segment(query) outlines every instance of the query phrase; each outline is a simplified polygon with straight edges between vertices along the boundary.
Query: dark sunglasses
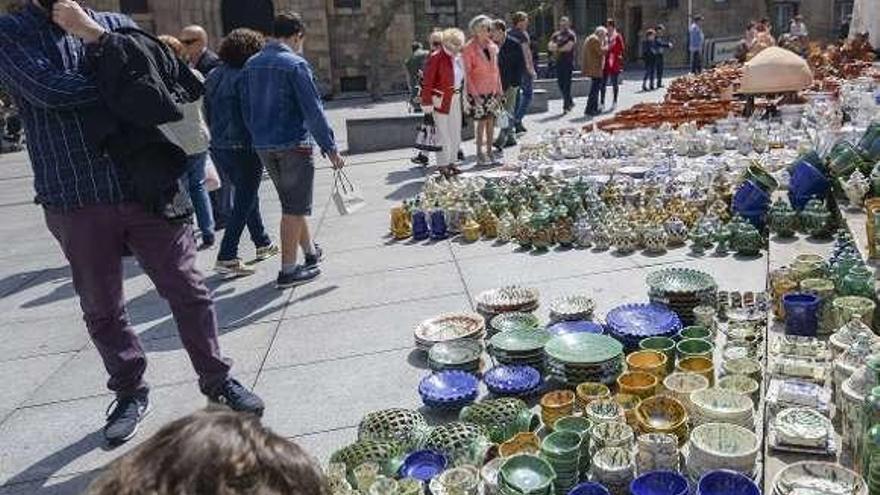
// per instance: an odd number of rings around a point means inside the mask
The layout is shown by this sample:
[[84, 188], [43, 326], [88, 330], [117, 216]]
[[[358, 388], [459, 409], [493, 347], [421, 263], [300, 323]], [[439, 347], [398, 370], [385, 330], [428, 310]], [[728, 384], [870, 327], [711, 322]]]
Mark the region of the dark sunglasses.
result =
[[189, 46], [197, 43], [201, 40], [197, 39], [187, 39], [185, 40], [180, 40], [182, 44]]

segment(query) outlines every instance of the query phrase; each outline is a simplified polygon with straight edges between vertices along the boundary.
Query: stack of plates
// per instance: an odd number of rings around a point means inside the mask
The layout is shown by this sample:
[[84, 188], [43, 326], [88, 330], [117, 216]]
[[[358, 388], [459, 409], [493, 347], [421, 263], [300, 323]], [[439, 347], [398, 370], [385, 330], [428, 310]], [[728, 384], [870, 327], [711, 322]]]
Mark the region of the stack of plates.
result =
[[623, 346], [613, 338], [607, 336], [587, 333], [578, 333], [553, 337], [547, 343], [544, 349], [547, 359], [547, 370], [548, 376], [566, 385], [574, 387], [583, 382], [597, 382], [607, 384], [613, 384], [624, 369]]
[[442, 371], [430, 375], [422, 379], [419, 385], [419, 393], [425, 405], [430, 408], [455, 410], [460, 409], [476, 400], [478, 393], [478, 380], [474, 375], [461, 371]]
[[667, 337], [672, 338], [682, 329], [682, 323], [677, 314], [661, 305], [655, 304], [626, 304], [611, 310], [606, 316], [606, 326], [610, 334], [623, 344], [628, 351], [638, 350], [640, 340], [650, 337]]
[[572, 321], [561, 321], [551, 324], [546, 327], [546, 331], [553, 336], [557, 336], [576, 333], [585, 333], [602, 334], [604, 333], [604, 329], [602, 325], [593, 321], [579, 320], [574, 320]]
[[428, 362], [430, 369], [434, 371], [459, 370], [475, 374], [480, 373], [481, 358], [483, 350], [482, 344], [475, 340], [466, 339], [439, 343], [431, 347], [428, 353]]
[[484, 374], [483, 378], [489, 391], [494, 394], [500, 396], [525, 396], [530, 395], [538, 391], [541, 387], [542, 382], [540, 372], [535, 368], [528, 366], [511, 366], [501, 365], [491, 369]]
[[424, 351], [429, 351], [436, 343], [467, 339], [478, 340], [483, 337], [485, 326], [485, 321], [482, 316], [472, 313], [451, 313], [438, 316], [421, 322], [416, 328], [414, 332], [415, 343], [417, 348]]
[[521, 312], [513, 312], [509, 313], [502, 313], [495, 316], [489, 321], [488, 333], [490, 337], [497, 333], [513, 330], [537, 330], [540, 326], [540, 322], [537, 316], [531, 313]]
[[491, 338], [487, 350], [496, 362], [503, 365], [520, 366], [529, 366], [539, 370], [544, 370], [544, 347], [551, 336], [542, 330], [525, 330], [521, 329], [498, 333]]
[[476, 299], [477, 305], [477, 311], [489, 320], [496, 315], [503, 313], [516, 312], [533, 312], [538, 308], [539, 302], [539, 294], [537, 290], [518, 286], [507, 286], [486, 291], [479, 294]]
[[588, 320], [592, 319], [595, 304], [593, 300], [587, 296], [577, 295], [563, 297], [555, 300], [550, 305], [550, 320], [554, 322], [563, 321]]
[[715, 281], [709, 274], [696, 270], [684, 268], [667, 268], [649, 274], [646, 281], [651, 302], [666, 305], [676, 313], [685, 325], [692, 325], [695, 320], [693, 309], [701, 305], [714, 305], [717, 288]]

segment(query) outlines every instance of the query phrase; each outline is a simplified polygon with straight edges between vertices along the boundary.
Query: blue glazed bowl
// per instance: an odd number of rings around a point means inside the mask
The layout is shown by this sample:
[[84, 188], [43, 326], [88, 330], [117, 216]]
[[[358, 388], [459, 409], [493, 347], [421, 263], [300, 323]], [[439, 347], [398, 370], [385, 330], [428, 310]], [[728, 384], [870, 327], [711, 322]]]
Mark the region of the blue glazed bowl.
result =
[[498, 395], [517, 395], [526, 393], [534, 389], [540, 385], [541, 377], [538, 370], [529, 366], [515, 366], [501, 365], [492, 368], [484, 374], [483, 379], [491, 393]]
[[448, 402], [457, 402], [476, 396], [479, 382], [475, 376], [469, 373], [457, 370], [434, 373], [422, 379], [419, 385], [419, 393], [425, 402], [437, 402], [441, 403]]
[[734, 211], [738, 213], [749, 212], [766, 211], [770, 207], [771, 197], [767, 192], [751, 180], [745, 180], [739, 187], [734, 195], [732, 202], [732, 207]]
[[604, 328], [598, 323], [591, 321], [579, 320], [577, 321], [562, 321], [547, 326], [546, 331], [553, 336], [559, 336], [574, 333], [587, 333], [600, 334], [604, 333]]
[[419, 450], [413, 452], [406, 456], [398, 472], [400, 477], [410, 477], [425, 482], [429, 481], [445, 470], [448, 464], [448, 460], [446, 456], [439, 452], [431, 450]]
[[599, 483], [593, 482], [585, 482], [577, 485], [570, 490], [566, 495], [610, 495], [609, 490]]
[[751, 479], [740, 473], [728, 470], [715, 470], [704, 474], [700, 479], [697, 486], [696, 495], [761, 495], [761, 490]]
[[633, 480], [630, 485], [630, 489], [631, 495], [687, 495], [689, 488], [688, 482], [686, 478], [677, 472], [664, 470], [658, 470], [645, 473]]
[[829, 180], [821, 171], [811, 164], [805, 161], [799, 161], [791, 168], [790, 172], [789, 193], [790, 197], [798, 198], [814, 196], [824, 197], [827, 194], [830, 184]]

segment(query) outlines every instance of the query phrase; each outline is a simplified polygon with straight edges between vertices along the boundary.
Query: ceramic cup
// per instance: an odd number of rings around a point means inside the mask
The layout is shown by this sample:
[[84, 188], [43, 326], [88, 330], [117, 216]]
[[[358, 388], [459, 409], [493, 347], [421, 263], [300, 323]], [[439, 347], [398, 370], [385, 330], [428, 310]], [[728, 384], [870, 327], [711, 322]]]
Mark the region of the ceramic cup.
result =
[[578, 405], [582, 411], [590, 402], [601, 399], [608, 399], [611, 395], [611, 391], [606, 385], [596, 382], [585, 382], [578, 385], [576, 389], [576, 394]]
[[627, 364], [629, 371], [636, 371], [648, 373], [655, 376], [661, 381], [667, 374], [667, 364], [668, 358], [663, 352], [655, 350], [640, 350], [629, 354], [626, 359]]
[[701, 338], [692, 338], [680, 340], [676, 346], [676, 351], [678, 359], [681, 360], [688, 357], [705, 357], [711, 360], [713, 355], [714, 345], [710, 342]]
[[644, 350], [653, 350], [661, 352], [665, 354], [667, 358], [666, 367], [667, 373], [674, 371], [676, 354], [675, 353], [675, 347], [676, 343], [673, 339], [665, 337], [650, 337], [640, 341], [639, 347]]
[[711, 342], [713, 335], [711, 331], [706, 327], [698, 325], [684, 327], [678, 334], [679, 340], [692, 339], [702, 339]]

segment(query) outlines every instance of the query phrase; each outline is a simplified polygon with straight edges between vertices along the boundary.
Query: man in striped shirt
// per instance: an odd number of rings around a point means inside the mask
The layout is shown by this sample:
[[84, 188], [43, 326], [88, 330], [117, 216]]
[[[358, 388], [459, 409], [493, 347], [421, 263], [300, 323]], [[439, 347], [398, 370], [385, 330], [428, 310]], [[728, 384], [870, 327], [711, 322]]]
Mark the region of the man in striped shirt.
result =
[[88, 330], [110, 376], [108, 387], [117, 396], [103, 433], [112, 445], [131, 439], [149, 408], [148, 387], [143, 378], [146, 367], [145, 352], [127, 319], [123, 291], [123, 254], [129, 249], [170, 305], [184, 345], [199, 376], [200, 389], [212, 401], [225, 403], [234, 409], [262, 414], [263, 402], [229, 375], [231, 363], [221, 355], [217, 335], [217, 322], [212, 297], [195, 265], [196, 254], [191, 225], [171, 223], [134, 202], [133, 185], [125, 170], [88, 139], [89, 119], [112, 118], [108, 112], [101, 112], [102, 100], [89, 68], [89, 57], [110, 31], [135, 24], [124, 15], [86, 11], [72, 0], [24, 0], [21, 11], [0, 18], [0, 81], [16, 101], [27, 136], [37, 202], [43, 207], [48, 227], [68, 259]]

